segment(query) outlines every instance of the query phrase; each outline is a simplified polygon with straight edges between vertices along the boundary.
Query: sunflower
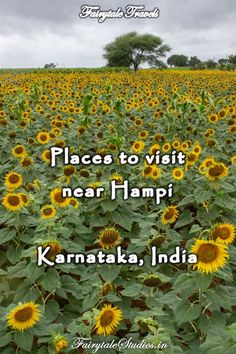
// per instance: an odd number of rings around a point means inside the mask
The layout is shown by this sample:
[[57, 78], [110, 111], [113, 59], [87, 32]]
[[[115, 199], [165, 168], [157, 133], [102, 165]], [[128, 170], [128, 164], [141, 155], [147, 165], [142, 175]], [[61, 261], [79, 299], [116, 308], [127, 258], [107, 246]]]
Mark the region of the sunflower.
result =
[[49, 133], [45, 132], [39, 132], [36, 137], [36, 138], [38, 142], [39, 143], [43, 145], [43, 144], [47, 144], [50, 140], [50, 136]]
[[102, 296], [106, 296], [108, 293], [112, 291], [113, 287], [111, 283], [105, 283], [100, 290], [100, 292]]
[[227, 111], [223, 109], [221, 110], [220, 110], [218, 114], [220, 119], [224, 119], [226, 117], [227, 113]]
[[221, 163], [215, 162], [208, 170], [206, 174], [207, 177], [209, 181], [215, 181], [225, 177], [228, 176], [229, 170], [228, 172], [228, 167], [223, 163]]
[[64, 174], [64, 176], [69, 177], [70, 177], [76, 172], [76, 168], [72, 165], [67, 165], [69, 166], [65, 166], [63, 170]]
[[172, 172], [172, 177], [176, 180], [182, 180], [184, 176], [184, 172], [182, 168], [178, 167], [177, 167], [173, 169]]
[[114, 180], [118, 183], [122, 183], [123, 182], [123, 178], [120, 174], [114, 173], [116, 174], [112, 174], [109, 178], [110, 181]]
[[21, 167], [25, 168], [33, 164], [33, 162], [32, 158], [31, 158], [27, 156], [25, 157], [22, 159], [21, 159], [20, 163]]
[[208, 121], [211, 123], [216, 123], [219, 119], [219, 118], [216, 114], [212, 114], [208, 117]]
[[32, 327], [39, 321], [40, 317], [40, 310], [38, 309], [38, 305], [33, 302], [26, 302], [28, 303], [21, 304], [21, 303], [10, 311], [7, 315], [7, 319], [8, 327], [9, 325], [12, 329], [20, 331], [24, 331], [24, 330]]
[[22, 176], [19, 173], [12, 171], [5, 176], [5, 186], [6, 186], [8, 190], [14, 190], [18, 188], [22, 185], [23, 181], [23, 180]]
[[25, 207], [29, 205], [30, 201], [30, 200], [27, 194], [23, 193], [19, 193], [20, 198], [23, 206]]
[[230, 224], [217, 224], [212, 228], [211, 235], [214, 241], [225, 244], [229, 244], [233, 242], [235, 237], [235, 229], [234, 225]]
[[97, 335], [109, 335], [113, 333], [118, 325], [122, 318], [122, 313], [120, 309], [109, 304], [105, 304], [96, 318], [96, 323], [95, 327]]
[[57, 206], [62, 207], [62, 208], [67, 206], [69, 203], [69, 198], [65, 197], [62, 196], [62, 191], [61, 187], [56, 187], [58, 188], [53, 189], [50, 194], [51, 202]]
[[100, 232], [99, 237], [99, 242], [100, 246], [104, 249], [110, 249], [115, 246], [119, 244], [121, 240], [121, 237], [119, 231], [112, 227], [108, 227], [106, 228]]
[[189, 146], [190, 145], [186, 142], [183, 142], [181, 145], [181, 150], [184, 152], [188, 150]]
[[187, 156], [186, 160], [188, 164], [192, 165], [196, 164], [195, 163], [198, 159], [198, 155], [195, 153], [191, 151], [191, 152], [188, 153]]
[[18, 158], [22, 158], [26, 156], [27, 154], [26, 150], [23, 145], [19, 145], [15, 146], [12, 150], [12, 155]]
[[149, 287], [156, 287], [161, 284], [161, 281], [159, 276], [154, 274], [152, 274], [145, 276], [145, 277], [143, 281], [144, 285], [148, 286]]
[[78, 200], [77, 199], [72, 197], [73, 198], [69, 198], [69, 203], [72, 207], [73, 205], [73, 208], [77, 209], [78, 208], [80, 204]]
[[156, 143], [152, 145], [149, 150], [149, 154], [151, 155], [155, 155], [160, 149], [160, 145]]
[[3, 198], [2, 204], [6, 207], [5, 208], [11, 211], [18, 211], [23, 205], [22, 200], [19, 194], [9, 193], [7, 193]]
[[154, 180], [158, 179], [161, 175], [161, 168], [160, 168], [156, 166], [151, 166], [151, 170], [150, 177]]
[[48, 251], [47, 255], [50, 259], [54, 260], [56, 255], [61, 252], [62, 248], [60, 243], [58, 241], [54, 240], [48, 240], [50, 241], [46, 241], [43, 243], [42, 244], [43, 249], [45, 249], [49, 246], [50, 248], [49, 253]]
[[46, 205], [41, 208], [41, 218], [44, 219], [48, 219], [53, 218], [56, 214], [56, 209], [51, 205]]
[[229, 127], [229, 132], [232, 133], [236, 133], [236, 124], [233, 125]]
[[196, 155], [200, 155], [202, 151], [202, 149], [200, 145], [198, 144], [196, 144], [193, 148], [193, 153], [198, 154]]
[[167, 142], [162, 146], [162, 152], [166, 152], [170, 151], [171, 147], [171, 144]]
[[49, 149], [45, 150], [42, 154], [41, 157], [44, 162], [51, 163], [51, 151]]
[[143, 150], [145, 145], [143, 141], [135, 141], [132, 146], [132, 149], [133, 153], [139, 153]]
[[233, 157], [232, 155], [231, 161], [232, 165], [236, 165], [236, 155], [234, 155]]
[[152, 166], [150, 165], [146, 165], [145, 163], [142, 173], [143, 177], [147, 177], [145, 178], [151, 177], [152, 170]]
[[176, 141], [172, 142], [172, 147], [176, 150], [180, 149], [181, 144], [178, 140], [174, 140]]
[[205, 168], [209, 168], [210, 167], [216, 162], [214, 158], [215, 157], [207, 157], [209, 158], [205, 158], [202, 163], [202, 164]]
[[68, 340], [65, 338], [66, 337], [60, 334], [58, 334], [53, 338], [52, 343], [55, 349], [56, 353], [60, 353], [63, 349], [67, 348], [69, 344]]
[[194, 264], [193, 268], [198, 270], [203, 273], [211, 273], [215, 271], [218, 271], [220, 267], [224, 266], [229, 256], [226, 246], [215, 242], [215, 241], [211, 240], [207, 241], [208, 240], [196, 239], [195, 238], [195, 243], [192, 247], [190, 252], [196, 254], [198, 258], [198, 260], [196, 264]]
[[179, 215], [179, 211], [177, 210], [177, 206], [173, 205], [172, 205], [168, 207], [163, 211], [161, 219], [162, 224], [166, 224], [175, 222], [177, 219]]
[[149, 133], [148, 132], [147, 130], [143, 130], [145, 131], [141, 131], [139, 134], [139, 138], [142, 139], [146, 139], [147, 138]]

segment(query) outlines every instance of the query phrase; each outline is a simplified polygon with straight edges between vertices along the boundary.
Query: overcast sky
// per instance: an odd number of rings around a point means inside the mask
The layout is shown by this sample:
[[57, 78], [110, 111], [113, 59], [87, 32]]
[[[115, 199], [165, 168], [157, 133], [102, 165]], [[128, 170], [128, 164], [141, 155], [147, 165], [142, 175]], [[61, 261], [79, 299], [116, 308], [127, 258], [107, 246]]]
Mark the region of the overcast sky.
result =
[[[104, 46], [119, 35], [132, 31], [140, 33], [151, 33], [161, 37], [173, 50], [167, 55], [176, 54], [184, 54], [188, 56], [196, 55], [203, 60], [210, 58], [217, 59], [236, 53], [236, 0], [157, 0], [141, 1], [134, 0], [106, 1], [80, 0], [0, 0], [0, 67], [5, 68], [16, 67], [43, 67], [45, 63], [55, 62], [60, 67], [98, 67], [106, 64], [102, 56]], [[124, 11], [126, 5], [131, 4], [145, 5], [147, 11], [156, 7], [160, 8], [160, 17], [155, 19], [108, 19], [100, 25], [96, 19], [81, 19], [77, 16], [83, 4], [92, 5], [100, 5], [101, 10], [116, 9], [121, 6]]]

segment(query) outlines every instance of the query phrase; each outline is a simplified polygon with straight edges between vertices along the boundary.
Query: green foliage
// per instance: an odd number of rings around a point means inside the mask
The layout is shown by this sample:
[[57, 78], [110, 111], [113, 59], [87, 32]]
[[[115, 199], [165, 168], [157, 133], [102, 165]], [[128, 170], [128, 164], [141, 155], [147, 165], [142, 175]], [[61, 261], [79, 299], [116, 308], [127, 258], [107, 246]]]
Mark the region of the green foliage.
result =
[[104, 58], [108, 61], [107, 65], [113, 67], [113, 66], [117, 67], [121, 66], [126, 67], [133, 67], [136, 71], [141, 63], [147, 62], [153, 66], [162, 66], [164, 65], [160, 58], [165, 56], [165, 53], [170, 50], [169, 46], [164, 44], [160, 37], [149, 34], [140, 35], [135, 32], [130, 32], [130, 33], [117, 37], [114, 41], [110, 43], [105, 46], [105, 51]]

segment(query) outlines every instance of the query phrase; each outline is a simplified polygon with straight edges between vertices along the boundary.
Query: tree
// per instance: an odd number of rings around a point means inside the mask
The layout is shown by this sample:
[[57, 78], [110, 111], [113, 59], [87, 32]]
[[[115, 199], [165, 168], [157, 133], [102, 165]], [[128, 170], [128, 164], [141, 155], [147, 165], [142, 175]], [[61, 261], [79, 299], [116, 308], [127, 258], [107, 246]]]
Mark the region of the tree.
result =
[[236, 65], [236, 55], [230, 55], [228, 58], [229, 65], [230, 64]]
[[190, 57], [188, 65], [192, 67], [197, 67], [201, 64], [201, 60], [196, 57], [198, 56], [193, 56], [191, 57]]
[[139, 68], [140, 64], [146, 62], [150, 65], [159, 67], [163, 67], [164, 64], [160, 58], [165, 57], [165, 53], [170, 50], [170, 46], [163, 44], [162, 39], [156, 36], [149, 34], [140, 35], [135, 32], [131, 32], [118, 37], [114, 41], [108, 44], [104, 48], [105, 52], [103, 56], [108, 62], [107, 66], [129, 67], [133, 67], [135, 71]]
[[228, 59], [227, 59], [222, 58], [218, 60], [218, 64], [221, 65], [227, 65], [228, 63]]
[[48, 63], [50, 64], [46, 64], [45, 63], [44, 68], [55, 68], [56, 66], [56, 64], [52, 63]]
[[183, 67], [188, 65], [188, 57], [184, 55], [181, 55], [175, 54], [171, 56], [167, 59], [167, 63], [172, 66], [179, 67]]
[[217, 64], [213, 59], [209, 59], [206, 61], [206, 65], [208, 69], [212, 69], [216, 68]]

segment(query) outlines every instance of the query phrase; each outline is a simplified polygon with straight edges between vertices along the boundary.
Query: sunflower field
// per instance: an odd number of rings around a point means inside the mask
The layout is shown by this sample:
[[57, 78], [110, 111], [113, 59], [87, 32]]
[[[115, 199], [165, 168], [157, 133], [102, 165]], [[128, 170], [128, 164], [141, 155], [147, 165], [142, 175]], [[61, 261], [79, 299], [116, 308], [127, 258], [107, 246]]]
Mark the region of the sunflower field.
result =
[[[155, 346], [148, 349], [122, 347], [97, 350], [101, 354], [131, 353], [136, 354], [155, 354], [161, 351], [167, 354], [236, 353], [236, 254], [235, 241], [236, 199], [236, 72], [216, 71], [140, 70], [136, 73], [126, 70], [45, 70], [0, 71], [0, 144], [1, 150], [0, 167], [0, 352], [4, 354], [93, 353], [94, 348], [72, 348], [74, 337], [90, 339], [93, 343], [108, 342], [131, 338], [138, 343], [144, 341]], [[53, 261], [57, 254], [82, 253], [114, 253], [118, 245], [125, 252], [138, 254], [144, 261], [144, 265], [88, 264], [70, 263], [38, 266], [36, 256], [39, 245], [44, 250], [49, 246], [48, 258]], [[173, 183], [174, 192], [172, 198], [163, 198], [159, 206], [150, 198], [109, 199], [109, 187], [111, 179], [121, 184], [126, 180], [134, 187], [161, 187]], [[52, 146], [61, 148], [69, 147], [70, 154], [99, 156], [113, 155], [113, 164], [64, 164], [63, 157], [58, 157], [56, 167], [50, 167]], [[197, 255], [197, 263], [164, 263], [151, 267], [151, 249], [155, 245], [160, 253], [171, 254], [177, 246]], [[162, 165], [143, 163], [142, 156], [158, 152], [165, 154], [182, 151], [186, 157], [185, 165]], [[91, 188], [104, 187], [105, 191], [100, 198], [62, 197], [62, 187]], [[119, 164], [118, 156], [121, 151], [140, 156], [140, 162], [132, 166]]]

